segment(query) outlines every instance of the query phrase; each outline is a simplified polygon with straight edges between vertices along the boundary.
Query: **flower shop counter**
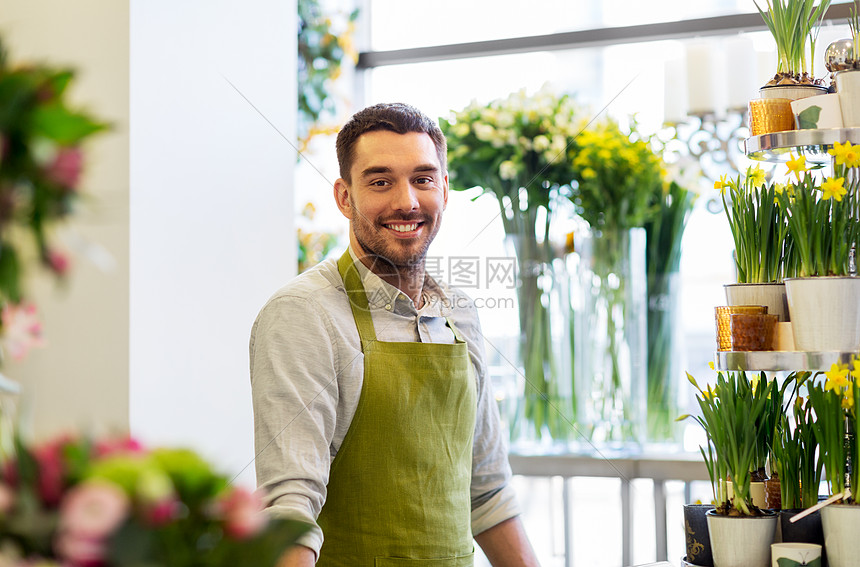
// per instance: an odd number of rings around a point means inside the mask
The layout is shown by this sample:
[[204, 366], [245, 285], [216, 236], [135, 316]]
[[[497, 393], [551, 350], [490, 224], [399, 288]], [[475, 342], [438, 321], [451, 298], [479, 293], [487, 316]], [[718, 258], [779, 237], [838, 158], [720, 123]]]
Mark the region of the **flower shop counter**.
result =
[[[559, 476], [563, 478], [565, 567], [573, 566], [570, 526], [572, 522], [571, 480], [575, 477], [601, 477], [618, 478], [621, 482], [622, 558], [622, 565], [631, 565], [632, 551], [632, 522], [630, 490], [632, 479], [652, 479], [655, 508], [656, 561], [664, 561], [668, 558], [665, 481], [675, 480], [687, 483], [694, 481], [709, 481], [707, 470], [700, 453], [670, 452], [663, 453], [657, 452], [627, 453], [611, 452], [600, 453], [594, 452], [586, 454], [567, 454], [537, 455], [512, 453], [509, 458], [514, 475], [549, 477]], [[685, 494], [690, 488], [685, 485]]]

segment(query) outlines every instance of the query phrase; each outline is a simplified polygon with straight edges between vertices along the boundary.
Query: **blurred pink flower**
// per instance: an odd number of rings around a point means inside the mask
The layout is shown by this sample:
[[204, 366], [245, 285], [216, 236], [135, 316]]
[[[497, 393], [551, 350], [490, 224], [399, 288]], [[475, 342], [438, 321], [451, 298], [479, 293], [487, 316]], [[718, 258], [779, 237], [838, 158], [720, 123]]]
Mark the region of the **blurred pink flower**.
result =
[[107, 539], [120, 525], [130, 512], [130, 502], [124, 491], [114, 483], [98, 480], [90, 480], [77, 485], [68, 491], [61, 505], [58, 532], [58, 538], [55, 543], [56, 552], [67, 563], [76, 567], [94, 567], [103, 564]]
[[70, 261], [67, 255], [57, 250], [48, 250], [47, 255], [47, 260], [48, 266], [56, 275], [63, 276], [68, 272], [70, 265]]
[[44, 503], [50, 507], [57, 506], [61, 501], [64, 488], [64, 470], [63, 447], [68, 441], [69, 437], [63, 437], [37, 447], [33, 450], [33, 455], [38, 465], [38, 480], [37, 484], [40, 497]]
[[36, 307], [32, 304], [16, 304], [6, 303], [0, 312], [0, 325], [2, 325], [2, 335], [0, 335], [0, 344], [5, 352], [15, 360], [22, 360], [32, 348], [43, 346], [42, 327], [37, 315]]
[[111, 456], [117, 454], [123, 454], [142, 455], [146, 452], [144, 446], [137, 440], [129, 436], [124, 436], [98, 441], [95, 445], [94, 449], [96, 458], [101, 458]]
[[237, 539], [243, 539], [253, 536], [264, 528], [267, 523], [267, 517], [263, 510], [263, 503], [256, 494], [241, 487], [236, 487], [220, 498], [216, 509], [223, 517], [225, 524], [225, 534]]
[[179, 501], [174, 498], [168, 498], [145, 506], [146, 520], [149, 525], [157, 527], [167, 524], [174, 520], [179, 516], [182, 506]]
[[15, 491], [7, 483], [0, 482], [0, 518], [4, 517], [13, 509], [16, 499]]
[[45, 172], [47, 177], [52, 181], [60, 185], [69, 190], [73, 190], [77, 187], [80, 177], [83, 163], [81, 150], [77, 147], [60, 147], [56, 153], [53, 160], [47, 168]]

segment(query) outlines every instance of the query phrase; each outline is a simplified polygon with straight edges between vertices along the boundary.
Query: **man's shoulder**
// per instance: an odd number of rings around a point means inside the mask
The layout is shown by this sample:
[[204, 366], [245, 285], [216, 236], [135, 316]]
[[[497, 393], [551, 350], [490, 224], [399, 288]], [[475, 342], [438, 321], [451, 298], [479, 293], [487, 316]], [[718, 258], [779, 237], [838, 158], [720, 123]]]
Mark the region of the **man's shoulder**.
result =
[[327, 259], [292, 279], [274, 293], [268, 301], [271, 302], [283, 298], [308, 299], [324, 297], [328, 295], [343, 295], [343, 285], [337, 269], [336, 260], [332, 259]]
[[340, 303], [348, 303], [341, 278], [337, 270], [336, 260], [328, 259], [297, 276], [273, 293], [260, 311], [260, 316], [274, 312], [284, 312], [309, 311], [318, 313], [337, 308]]

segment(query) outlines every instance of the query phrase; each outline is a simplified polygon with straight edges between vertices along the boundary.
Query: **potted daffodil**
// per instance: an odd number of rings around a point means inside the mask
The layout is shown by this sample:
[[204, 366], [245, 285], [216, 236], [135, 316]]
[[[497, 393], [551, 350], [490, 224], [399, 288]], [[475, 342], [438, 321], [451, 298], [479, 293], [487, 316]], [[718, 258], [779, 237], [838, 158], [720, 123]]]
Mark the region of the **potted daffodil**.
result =
[[788, 163], [789, 183], [776, 188], [776, 200], [779, 208], [788, 219], [788, 235], [797, 254], [797, 277], [786, 278], [786, 292], [796, 349], [807, 351], [831, 351], [854, 352], [860, 344], [860, 279], [851, 275], [851, 254], [860, 239], [860, 200], [857, 176], [851, 171], [860, 165], [860, 147], [836, 143], [829, 152], [834, 158], [833, 176], [823, 176], [807, 167], [804, 156], [792, 156]]
[[775, 534], [777, 517], [774, 513], [760, 508], [753, 503], [751, 491], [751, 472], [755, 465], [757, 449], [768, 436], [766, 423], [769, 407], [780, 392], [774, 380], [768, 381], [764, 373], [751, 381], [744, 372], [718, 372], [714, 386], [700, 387], [694, 377], [688, 374], [688, 379], [696, 389], [700, 414], [692, 417], [704, 428], [708, 438], [707, 446], [700, 448], [711, 480], [715, 509], [708, 513], [707, 520], [714, 563], [720, 567], [764, 567], [770, 564], [770, 546]]
[[831, 567], [847, 567], [857, 564], [856, 538], [860, 530], [860, 502], [853, 491], [858, 489], [860, 473], [856, 464], [860, 451], [857, 433], [858, 427], [858, 407], [860, 403], [860, 387], [857, 383], [860, 378], [860, 361], [855, 356], [850, 365], [833, 364], [830, 370], [819, 374], [808, 388], [809, 402], [816, 417], [813, 427], [831, 496], [836, 502], [821, 509], [821, 518], [828, 561]]
[[789, 318], [784, 279], [785, 275], [794, 275], [794, 249], [788, 230], [788, 220], [785, 209], [778, 207], [776, 196], [780, 188], [776, 183], [768, 182], [764, 170], [758, 166], [747, 168], [743, 176], [739, 175], [732, 179], [724, 175], [714, 185], [720, 191], [724, 209], [731, 231], [735, 247], [734, 256], [738, 283], [724, 285], [728, 305], [766, 305], [769, 313], [778, 315], [780, 322], [787, 322]]

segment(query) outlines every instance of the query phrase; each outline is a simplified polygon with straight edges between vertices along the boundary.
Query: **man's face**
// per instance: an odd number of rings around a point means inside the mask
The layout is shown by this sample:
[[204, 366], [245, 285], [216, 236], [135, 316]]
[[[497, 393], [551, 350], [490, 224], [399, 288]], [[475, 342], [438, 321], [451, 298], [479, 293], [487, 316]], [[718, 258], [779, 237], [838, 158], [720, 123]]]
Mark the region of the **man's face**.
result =
[[351, 184], [340, 178], [335, 184], [335, 196], [340, 210], [351, 222], [351, 244], [359, 256], [378, 256], [386, 259], [397, 267], [413, 266], [423, 262], [430, 244], [440, 228], [442, 213], [446, 205], [448, 192], [447, 174], [443, 171], [431, 138], [425, 133], [398, 134], [390, 131], [372, 131], [362, 135], [355, 145], [355, 157], [351, 169]]

